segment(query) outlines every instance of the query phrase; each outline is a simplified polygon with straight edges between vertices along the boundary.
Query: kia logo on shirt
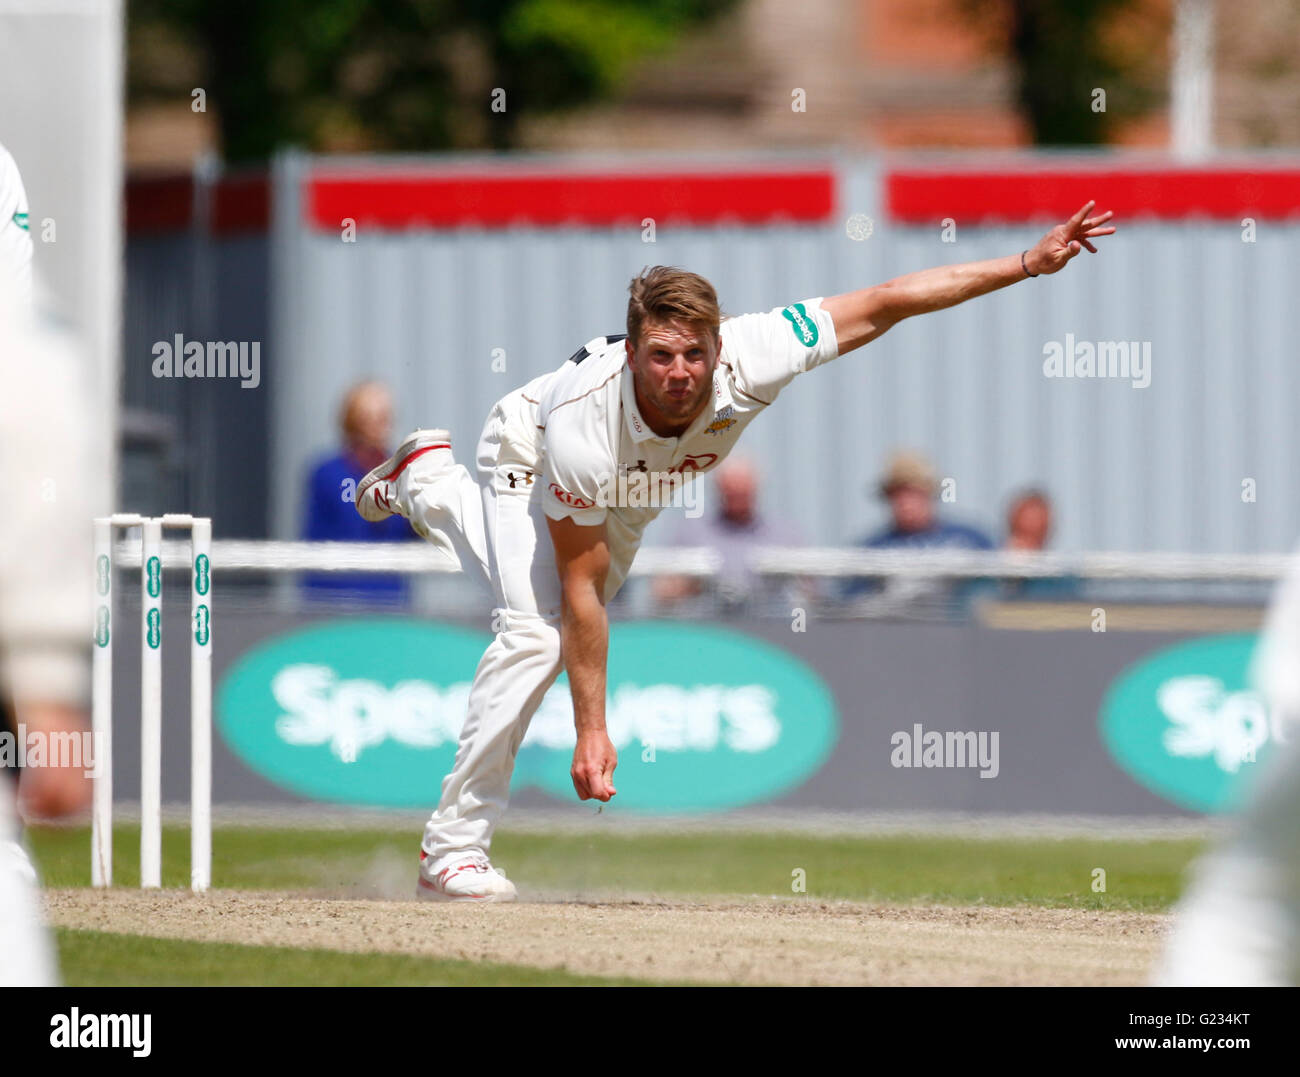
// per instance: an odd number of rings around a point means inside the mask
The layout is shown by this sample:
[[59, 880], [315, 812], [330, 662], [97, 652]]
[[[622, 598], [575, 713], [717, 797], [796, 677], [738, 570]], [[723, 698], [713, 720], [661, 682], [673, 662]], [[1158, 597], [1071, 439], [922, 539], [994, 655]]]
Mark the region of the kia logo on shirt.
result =
[[669, 470], [673, 472], [681, 473], [704, 470], [712, 466], [719, 458], [717, 454], [711, 453], [703, 454], [688, 454], [682, 462]]
[[581, 509], [593, 507], [594, 502], [566, 491], [553, 482], [549, 487], [550, 492], [562, 503], [572, 508]]

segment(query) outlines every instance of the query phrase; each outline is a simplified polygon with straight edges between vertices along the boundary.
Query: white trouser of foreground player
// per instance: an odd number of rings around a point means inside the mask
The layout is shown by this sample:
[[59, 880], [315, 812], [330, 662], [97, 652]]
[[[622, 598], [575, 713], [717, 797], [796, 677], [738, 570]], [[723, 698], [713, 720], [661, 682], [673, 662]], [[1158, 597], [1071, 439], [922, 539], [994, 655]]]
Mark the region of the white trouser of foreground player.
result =
[[1175, 909], [1174, 926], [1153, 980], [1161, 986], [1300, 986], [1300, 720], [1300, 557], [1298, 553], [1276, 596], [1252, 664], [1251, 679], [1276, 716], [1282, 716], [1276, 754], [1263, 764], [1255, 785], [1229, 836], [1195, 864], [1191, 884]]
[[1296, 728], [1292, 737], [1268, 763], [1246, 809], [1227, 840], [1196, 863], [1189, 888], [1174, 909], [1174, 926], [1152, 979], [1159, 986], [1300, 986], [1300, 734]]
[[39, 894], [31, 866], [18, 843], [18, 827], [10, 788], [0, 788], [0, 987], [33, 986], [54, 986], [58, 983], [54, 957], [48, 933], [42, 923]]

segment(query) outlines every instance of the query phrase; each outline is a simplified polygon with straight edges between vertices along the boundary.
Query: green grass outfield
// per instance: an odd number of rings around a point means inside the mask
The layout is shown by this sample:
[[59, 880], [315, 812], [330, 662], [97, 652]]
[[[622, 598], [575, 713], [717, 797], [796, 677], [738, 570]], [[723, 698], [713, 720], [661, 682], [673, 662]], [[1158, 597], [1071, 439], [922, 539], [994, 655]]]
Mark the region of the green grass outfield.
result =
[[[552, 898], [630, 894], [680, 898], [788, 895], [800, 869], [810, 898], [884, 903], [1017, 905], [1154, 912], [1168, 910], [1180, 890], [1185, 869], [1204, 843], [1195, 839], [941, 837], [932, 835], [817, 836], [693, 830], [610, 834], [499, 832], [492, 853], [528, 899], [530, 892]], [[291, 829], [219, 827], [214, 832], [214, 888], [304, 891], [318, 896], [371, 897], [413, 884], [419, 833], [377, 829]], [[112, 983], [208, 984], [265, 982], [267, 948], [124, 938], [94, 932], [64, 930], [58, 933], [65, 980], [72, 985]], [[594, 983], [571, 974], [399, 956], [293, 951], [293, 958], [274, 962], [278, 983]], [[89, 828], [33, 828], [27, 835], [46, 885], [59, 888], [89, 885]], [[164, 887], [188, 886], [188, 828], [164, 829]], [[115, 884], [138, 885], [138, 827], [115, 827]], [[1092, 889], [1096, 868], [1105, 870], [1105, 892]]]

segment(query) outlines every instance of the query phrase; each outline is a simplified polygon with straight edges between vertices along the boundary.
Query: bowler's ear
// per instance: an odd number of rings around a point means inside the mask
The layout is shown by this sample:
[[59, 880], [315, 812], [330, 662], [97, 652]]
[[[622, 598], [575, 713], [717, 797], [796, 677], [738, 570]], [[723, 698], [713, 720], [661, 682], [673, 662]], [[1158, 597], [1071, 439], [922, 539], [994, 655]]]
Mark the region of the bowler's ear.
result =
[[635, 347], [630, 337], [626, 337], [624, 341], [627, 360], [629, 365], [631, 365], [635, 355]]

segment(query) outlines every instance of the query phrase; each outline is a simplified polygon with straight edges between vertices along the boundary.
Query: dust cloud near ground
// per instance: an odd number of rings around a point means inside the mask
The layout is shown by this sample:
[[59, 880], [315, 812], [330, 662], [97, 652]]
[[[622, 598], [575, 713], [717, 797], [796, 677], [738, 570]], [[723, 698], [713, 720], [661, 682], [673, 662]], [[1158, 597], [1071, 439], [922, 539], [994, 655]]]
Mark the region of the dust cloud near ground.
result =
[[182, 891], [90, 890], [52, 890], [45, 895], [48, 921], [55, 926], [175, 939], [362, 952], [381, 952], [561, 969], [581, 975], [755, 985], [1142, 985], [1155, 958], [1169, 920], [1168, 915], [1022, 907], [880, 905], [800, 899], [541, 901], [502, 905], [453, 905], [410, 901], [333, 899], [271, 892], [215, 891], [199, 896]]

